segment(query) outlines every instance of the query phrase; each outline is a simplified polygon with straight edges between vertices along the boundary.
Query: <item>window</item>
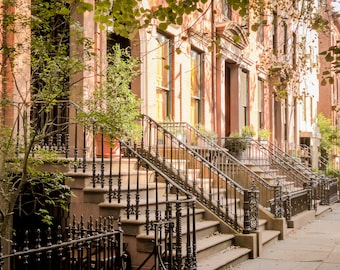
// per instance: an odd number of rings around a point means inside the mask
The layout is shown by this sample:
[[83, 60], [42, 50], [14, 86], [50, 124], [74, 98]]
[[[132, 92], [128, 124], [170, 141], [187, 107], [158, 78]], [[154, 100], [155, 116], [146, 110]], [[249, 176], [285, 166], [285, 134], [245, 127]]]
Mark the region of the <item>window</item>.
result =
[[276, 56], [277, 55], [277, 51], [278, 47], [277, 49], [278, 37], [278, 30], [277, 23], [278, 17], [276, 12], [274, 10], [273, 15], [273, 31], [272, 42], [273, 52]]
[[199, 52], [193, 49], [192, 48], [190, 58], [191, 56], [191, 74], [190, 72], [191, 80], [191, 125], [195, 125], [201, 122], [202, 115], [201, 117], [202, 98], [202, 53]]
[[156, 40], [158, 41], [157, 48], [157, 52], [156, 50], [157, 56], [156, 60], [157, 62], [157, 72], [156, 76], [157, 80], [157, 103], [158, 119], [159, 121], [164, 120], [171, 115], [171, 85], [172, 63], [171, 59], [172, 51], [172, 42], [170, 38], [158, 32]]
[[293, 49], [292, 61], [293, 63], [292, 62], [293, 65], [293, 69], [296, 70], [297, 64], [297, 40], [296, 33], [293, 33], [293, 47], [292, 45]]
[[225, 19], [227, 19], [231, 20], [232, 13], [232, 9], [230, 4], [227, 3], [227, 0], [224, 0], [222, 4], [223, 11], [223, 15]]
[[258, 118], [259, 128], [263, 128], [263, 121], [264, 123], [263, 116], [264, 107], [263, 109], [264, 88], [264, 81], [262, 79], [258, 79], [258, 85], [257, 83], [258, 93]]
[[264, 43], [264, 27], [263, 22], [260, 22], [259, 26], [257, 30], [257, 42], [263, 45]]
[[284, 37], [283, 52], [286, 55], [288, 52], [288, 27], [286, 22], [283, 22], [283, 33]]
[[241, 107], [242, 111], [241, 112], [241, 116], [242, 126], [249, 125], [249, 120], [248, 113], [249, 107], [248, 90], [249, 86], [248, 81], [248, 72], [244, 70], [242, 70], [241, 75], [241, 86], [240, 84], [241, 90]]

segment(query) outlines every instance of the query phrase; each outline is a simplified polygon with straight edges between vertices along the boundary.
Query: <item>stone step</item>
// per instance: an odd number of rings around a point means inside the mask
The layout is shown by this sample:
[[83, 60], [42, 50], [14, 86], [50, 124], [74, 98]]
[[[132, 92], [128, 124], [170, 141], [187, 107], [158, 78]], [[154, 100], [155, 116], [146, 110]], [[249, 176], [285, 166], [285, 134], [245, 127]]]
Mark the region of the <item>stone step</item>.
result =
[[203, 260], [223, 250], [230, 248], [233, 244], [234, 235], [230, 234], [225, 234], [219, 233], [218, 231], [211, 235], [207, 235], [198, 239], [197, 240], [197, 260], [198, 262]]
[[[138, 220], [134, 219], [133, 215], [131, 219], [121, 218], [122, 227], [124, 231], [125, 234], [132, 235], [140, 235], [145, 234], [146, 217], [144, 212], [143, 214], [139, 216]], [[197, 208], [195, 211], [195, 222], [199, 222], [203, 220], [204, 220], [204, 216], [205, 210]], [[187, 215], [187, 211], [184, 209], [182, 212], [182, 218], [185, 219]], [[175, 221], [176, 215], [175, 209], [172, 213], [172, 217], [173, 221]], [[154, 212], [151, 217], [151, 220], [154, 220]]]
[[[201, 221], [196, 223], [195, 232], [196, 230], [196, 237], [197, 239], [204, 238], [207, 236], [212, 235], [218, 231], [219, 221], [203, 220]], [[150, 252], [153, 250], [154, 246], [154, 237], [153, 230], [152, 232], [148, 234], [144, 233], [139, 234], [136, 236], [137, 242], [137, 250], [140, 252]], [[182, 237], [182, 243], [183, 247], [185, 247], [186, 241], [186, 237], [187, 231], [186, 226], [183, 225], [181, 237]], [[176, 232], [175, 231], [173, 235], [174, 237], [173, 239], [175, 242], [176, 238]], [[182, 249], [185, 250], [185, 248]]]
[[[102, 187], [98, 184], [95, 188], [88, 186], [83, 189], [84, 197], [84, 202], [89, 203], [100, 203], [104, 202], [108, 200], [109, 188], [108, 184]], [[156, 195], [161, 197], [165, 195], [166, 189], [166, 185], [163, 183], [158, 183], [156, 191], [156, 183], [148, 183], [148, 187], [146, 184], [138, 184], [139, 194], [139, 198], [142, 200], [148, 198], [153, 201], [156, 197]], [[130, 193], [132, 201], [135, 201], [136, 196], [136, 192], [137, 184], [130, 184]], [[127, 195], [129, 190], [127, 185], [121, 185], [121, 194], [123, 201]], [[112, 184], [112, 191], [113, 193], [117, 192], [118, 188], [117, 184]]]
[[251, 250], [246, 248], [242, 248], [238, 246], [231, 246], [227, 248], [216, 253], [215, 254], [198, 261], [197, 266], [198, 270], [212, 270], [233, 269], [234, 266], [249, 259], [249, 255], [251, 251]]
[[275, 230], [263, 230], [261, 233], [261, 237], [262, 249], [267, 248], [271, 245], [280, 240], [279, 239], [280, 232]]

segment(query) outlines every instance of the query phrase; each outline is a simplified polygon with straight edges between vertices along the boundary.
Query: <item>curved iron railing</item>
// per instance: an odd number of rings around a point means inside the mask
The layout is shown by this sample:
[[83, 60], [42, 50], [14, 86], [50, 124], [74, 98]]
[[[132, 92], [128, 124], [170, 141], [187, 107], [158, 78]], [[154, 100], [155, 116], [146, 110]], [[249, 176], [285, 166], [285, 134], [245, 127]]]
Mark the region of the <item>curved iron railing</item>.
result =
[[[285, 170], [273, 170], [270, 168], [271, 164], [267, 164], [270, 157], [256, 154], [256, 162], [253, 162], [254, 156], [251, 149], [252, 144], [252, 140], [247, 138], [223, 138], [220, 143], [223, 147], [210, 138], [206, 137], [203, 133], [186, 123], [167, 122], [160, 124], [175, 134], [179, 134], [179, 138], [184, 141], [195, 151], [199, 153], [227, 174], [231, 178], [244, 187], [249, 187], [255, 182], [260, 194], [259, 202], [273, 213], [277, 217], [285, 217], [288, 221], [294, 215], [311, 208], [309, 201], [303, 198], [309, 198], [311, 193], [309, 188], [304, 188], [303, 185], [297, 186], [295, 181], [286, 181], [287, 176]], [[252, 169], [248, 168], [247, 166], [256, 164], [261, 165]], [[299, 204], [307, 202], [307, 204], [303, 206]]]
[[[48, 137], [43, 137], [35, 147], [34, 150], [42, 149], [54, 151], [72, 162], [75, 176], [80, 172], [88, 176], [91, 180], [91, 187], [85, 186], [85, 192], [95, 191], [99, 194], [108, 194], [97, 196], [103, 216], [112, 215], [121, 217], [122, 227], [137, 220], [144, 228], [140, 235], [155, 246], [148, 259], [153, 258], [156, 269], [196, 269], [196, 231], [195, 226], [196, 197], [179, 185], [170, 177], [135, 150], [134, 145], [116, 139], [118, 154], [114, 156], [112, 141], [107, 144], [109, 149], [105, 150], [106, 139], [111, 140], [102, 134], [97, 134], [100, 129], [93, 133], [77, 121], [77, 115], [81, 108], [72, 102], [61, 101], [53, 108], [53, 113], [45, 114], [42, 104], [32, 109], [32, 114], [39, 120], [36, 124], [36, 128], [46, 128], [45, 124], [49, 123], [50, 132]], [[150, 235], [154, 235], [152, 243]], [[57, 119], [57, 124], [53, 123]]]
[[171, 177], [180, 185], [194, 194], [198, 200], [228, 224], [236, 231], [241, 232], [248, 233], [256, 229], [258, 221], [257, 220], [258, 211], [256, 202], [258, 195], [258, 191], [254, 185], [244, 188], [233, 180], [224, 172], [209, 161], [185, 142], [173, 131], [168, 130], [148, 116], [143, 116], [141, 123], [143, 127], [143, 133], [142, 140], [136, 144], [136, 148], [149, 160], [170, 177]]
[[163, 127], [172, 132], [179, 134], [179, 138], [184, 140], [184, 141], [192, 150], [196, 152], [216, 166], [219, 170], [223, 171], [226, 175], [235, 181], [241, 186], [246, 189], [250, 188], [255, 184], [259, 191], [259, 203], [265, 207], [270, 207], [270, 201], [274, 198], [277, 189], [281, 189], [282, 187], [276, 183], [272, 184], [269, 183], [263, 178], [247, 167], [231, 154], [230, 154], [226, 148], [220, 146], [212, 139], [207, 137], [198, 130], [187, 123], [183, 122], [169, 122], [165, 123], [160, 123]]
[[270, 142], [263, 144], [256, 140], [250, 139], [248, 151], [246, 156], [249, 161], [260, 166], [267, 166], [268, 170], [274, 169], [275, 173], [283, 178], [283, 182], [287, 183], [287, 189], [286, 193], [292, 192], [304, 189], [305, 187], [316, 183], [311, 178], [288, 161], [290, 160], [283, 155], [278, 155], [277, 152], [273, 151]]

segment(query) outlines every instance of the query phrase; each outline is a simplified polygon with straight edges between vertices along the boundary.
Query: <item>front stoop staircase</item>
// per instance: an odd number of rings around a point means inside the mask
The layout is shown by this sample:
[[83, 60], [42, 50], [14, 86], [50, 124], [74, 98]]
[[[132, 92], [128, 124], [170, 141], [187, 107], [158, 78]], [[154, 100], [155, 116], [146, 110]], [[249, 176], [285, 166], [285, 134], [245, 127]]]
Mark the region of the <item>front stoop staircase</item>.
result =
[[[183, 143], [171, 133], [146, 116], [142, 122], [144, 132], [142, 141], [124, 145], [119, 158], [104, 158], [89, 160], [81, 163], [81, 167], [68, 174], [76, 180], [70, 185], [76, 197], [72, 198], [70, 208], [73, 215], [97, 218], [101, 216], [121, 217], [121, 224], [124, 231], [124, 241], [131, 256], [132, 269], [150, 269], [155, 263], [155, 258], [176, 257], [174, 266], [170, 266], [169, 269], [225, 269], [247, 259], [259, 256], [266, 245], [284, 237], [284, 223], [282, 219], [277, 220], [262, 207], [260, 215], [264, 219], [258, 219], [257, 196], [265, 203], [275, 191], [263, 179], [236, 162], [232, 167], [236, 169], [238, 179], [243, 181], [241, 185], [236, 182], [219, 167], [201, 153], [200, 150]], [[230, 163], [222, 165], [230, 168]]]
[[[70, 184], [72, 189], [76, 195], [71, 202], [71, 209], [78, 209], [70, 213], [76, 215], [91, 216], [95, 219], [101, 216], [121, 216], [122, 228], [124, 232], [124, 240], [127, 244], [127, 249], [131, 256], [132, 260], [132, 269], [137, 269], [149, 255], [153, 251], [154, 245], [154, 231], [146, 235], [145, 228], [146, 224], [145, 215], [141, 214], [145, 211], [146, 197], [147, 196], [140, 184], [139, 191], [141, 197], [139, 205], [140, 215], [139, 219], [133, 218], [127, 219], [125, 209], [127, 202], [123, 199], [120, 204], [113, 202], [109, 203], [107, 197], [108, 187], [104, 185], [104, 188], [97, 186], [93, 188], [91, 169], [86, 173], [68, 173], [76, 180]], [[196, 227], [197, 259], [197, 269], [226, 269], [255, 256], [250, 248], [241, 247], [234, 233], [216, 218], [207, 212], [208, 210], [198, 204], [195, 214]], [[130, 178], [127, 174], [122, 176], [122, 186], [127, 187], [128, 177], [130, 182], [130, 194], [136, 195], [137, 191], [134, 188], [137, 175], [130, 172]], [[158, 192], [160, 208], [165, 208], [165, 187], [164, 183], [157, 183], [164, 186], [163, 193]], [[185, 245], [187, 234], [187, 229], [183, 223], [181, 238], [183, 239], [183, 261], [186, 255], [185, 250]], [[155, 194], [149, 191], [149, 204], [152, 205], [155, 201]], [[155, 184], [151, 170], [148, 184], [151, 189]], [[151, 269], [153, 262], [153, 258], [150, 259], [142, 269]], [[128, 191], [126, 187], [122, 192], [122, 198], [125, 198]], [[151, 213], [155, 212], [155, 205], [149, 210]], [[113, 181], [117, 181], [118, 175], [113, 175]], [[104, 172], [104, 179], [109, 176], [107, 172]], [[139, 171], [139, 182], [143, 178]], [[126, 163], [122, 166], [133, 166]], [[122, 167], [122, 171], [127, 170], [127, 168]], [[182, 219], [187, 218], [183, 214]], [[144, 181], [148, 178], [144, 176]], [[278, 234], [274, 236], [278, 239]], [[118, 167], [117, 163], [114, 167]]]
[[[107, 170], [97, 175], [97, 183], [92, 183], [93, 173], [91, 166], [94, 163], [88, 163], [88, 168], [85, 173], [81, 172], [77, 173], [71, 172], [67, 173], [76, 181], [71, 182], [71, 187], [76, 196], [72, 199], [70, 209], [78, 209], [70, 214], [81, 215], [85, 218], [91, 217], [95, 219], [101, 216], [121, 216], [121, 221], [124, 234], [124, 242], [127, 243], [127, 249], [131, 256], [132, 260], [132, 269], [137, 269], [146, 259], [153, 250], [154, 246], [154, 234], [151, 229], [151, 233], [147, 234], [145, 229], [146, 221], [144, 213], [148, 211], [153, 214], [156, 212], [155, 196], [157, 195], [149, 190], [155, 190], [156, 185], [153, 171], [140, 171], [137, 173], [137, 167], [136, 160], [126, 158], [121, 160], [121, 175], [115, 174], [111, 175], [113, 182], [117, 182], [119, 176], [122, 185], [121, 202], [116, 204], [115, 200], [108, 202], [107, 196], [109, 189], [107, 183], [101, 184], [100, 177], [108, 179], [110, 174]], [[198, 203], [195, 215], [196, 246], [197, 250], [197, 269], [208, 270], [227, 269], [240, 263], [250, 258], [257, 257], [262, 247], [279, 239], [280, 231], [266, 230], [266, 220], [260, 219], [256, 237], [261, 237], [261, 243], [253, 249], [250, 247], [244, 247], [243, 237], [238, 235], [212, 214], [203, 206]], [[133, 213], [130, 213], [130, 218], [126, 218], [127, 197], [128, 191], [131, 197], [140, 195], [139, 209], [140, 214], [138, 220]], [[165, 184], [159, 181], [158, 186], [158, 205], [159, 209], [165, 209]], [[186, 255], [185, 250], [185, 244], [188, 230], [183, 223], [181, 232], [183, 256], [183, 263]], [[151, 258], [141, 269], [151, 269], [153, 262], [153, 258]], [[113, 171], [118, 172], [119, 160], [117, 159], [112, 163]], [[148, 196], [150, 208], [146, 210], [146, 201]], [[136, 189], [137, 176], [138, 174], [139, 188], [138, 193]], [[107, 159], [105, 162], [105, 168], [109, 167]], [[146, 184], [149, 188], [148, 194], [146, 194]], [[115, 184], [112, 189], [119, 188]], [[97, 160], [100, 164], [103, 161]], [[174, 233], [173, 238], [177, 237]]]

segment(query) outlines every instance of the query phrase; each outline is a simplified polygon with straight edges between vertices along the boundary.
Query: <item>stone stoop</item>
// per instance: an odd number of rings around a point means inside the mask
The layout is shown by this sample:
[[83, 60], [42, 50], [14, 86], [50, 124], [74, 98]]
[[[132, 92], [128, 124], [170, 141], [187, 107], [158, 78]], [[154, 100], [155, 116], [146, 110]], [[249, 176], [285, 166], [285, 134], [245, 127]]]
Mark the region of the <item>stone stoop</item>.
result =
[[[249, 259], [249, 254], [251, 253], [251, 249], [239, 247], [234, 244], [235, 240], [235, 236], [232, 234], [220, 232], [220, 225], [219, 221], [211, 220], [205, 218], [205, 210], [198, 208], [196, 214], [196, 231], [197, 265], [197, 269], [206, 270], [226, 269], [226, 267], [230, 267]], [[153, 239], [152, 235], [146, 235], [145, 233], [141, 233], [136, 236], [137, 246], [138, 252], [144, 252], [145, 256], [150, 253], [153, 247]], [[182, 250], [183, 264], [186, 256], [186, 250], [185, 246], [186, 244], [187, 228], [183, 225], [181, 238], [183, 239]]]
[[[93, 188], [91, 181], [92, 174], [90, 164], [85, 173], [81, 172], [70, 172], [69, 175], [73, 177], [74, 181], [71, 185], [72, 190], [76, 195], [71, 201], [71, 210], [71, 214], [82, 215], [86, 218], [91, 216], [95, 219], [101, 216], [112, 216], [121, 217], [122, 228], [124, 232], [124, 241], [128, 246], [128, 251], [132, 256], [133, 269], [137, 268], [153, 250], [154, 244], [153, 245], [154, 236], [152, 230], [148, 236], [145, 232], [145, 203], [146, 193], [142, 192], [144, 187], [140, 186], [140, 192], [141, 196], [139, 204], [140, 208], [140, 213], [137, 221], [131, 214], [129, 221], [126, 217], [126, 208], [127, 203], [123, 198], [120, 204], [116, 203], [114, 199], [110, 204], [107, 197], [108, 187], [106, 183], [102, 189], [99, 183], [97, 187]], [[199, 206], [196, 210], [196, 218], [197, 259], [198, 269], [209, 270], [225, 269], [234, 266], [243, 261], [257, 256], [258, 251], [253, 251], [260, 248], [248, 245], [236, 239], [234, 234], [230, 232], [226, 232], [221, 222], [211, 217], [207, 209], [201, 209]], [[268, 243], [276, 237], [263, 229], [260, 240], [264, 243]], [[182, 227], [183, 252], [182, 257], [185, 258], [186, 249], [185, 244], [187, 232], [187, 227]], [[157, 198], [161, 204], [160, 208], [165, 207], [165, 196], [160, 191]], [[149, 193], [149, 204], [153, 205], [155, 197], [153, 193]], [[122, 185], [122, 192], [126, 194], [127, 190], [126, 185]], [[131, 192], [134, 195], [134, 186], [133, 181], [130, 186]], [[108, 178], [108, 171], [106, 168], [104, 172], [106, 182]], [[153, 186], [152, 178], [149, 178], [149, 188]], [[123, 175], [122, 182], [126, 181], [126, 175]], [[144, 180], [148, 178], [139, 176]], [[163, 186], [159, 182], [158, 187]], [[183, 215], [186, 215], [186, 211], [183, 211]], [[136, 176], [130, 175], [131, 179]], [[150, 264], [154, 261], [150, 259]], [[146, 268], [151, 265], [146, 264]], [[131, 168], [135, 165], [130, 165]]]
[[257, 233], [257, 241], [258, 245], [257, 248], [258, 252], [257, 256], [261, 256], [263, 250], [269, 247], [273, 244], [279, 241], [281, 232], [278, 230], [268, 229], [267, 226], [268, 221], [265, 219], [259, 219], [259, 223]]

